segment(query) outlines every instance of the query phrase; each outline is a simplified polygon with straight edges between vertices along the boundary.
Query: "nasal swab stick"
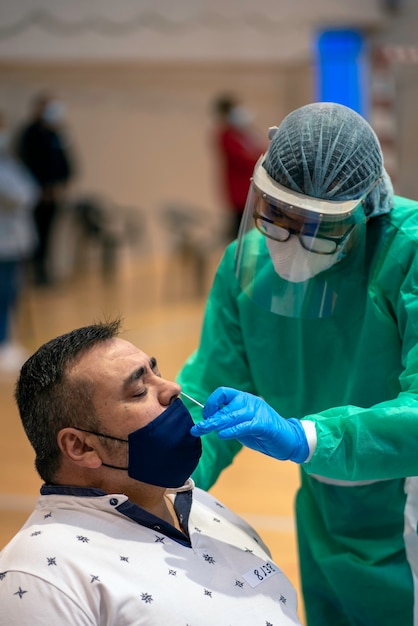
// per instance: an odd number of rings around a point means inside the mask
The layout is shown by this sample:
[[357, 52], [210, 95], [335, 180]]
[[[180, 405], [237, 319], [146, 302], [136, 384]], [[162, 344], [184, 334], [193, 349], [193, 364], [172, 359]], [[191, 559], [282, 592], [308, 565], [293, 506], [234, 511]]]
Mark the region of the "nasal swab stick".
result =
[[202, 408], [204, 408], [204, 405], [198, 401], [182, 391], [179, 393], [197, 405]]

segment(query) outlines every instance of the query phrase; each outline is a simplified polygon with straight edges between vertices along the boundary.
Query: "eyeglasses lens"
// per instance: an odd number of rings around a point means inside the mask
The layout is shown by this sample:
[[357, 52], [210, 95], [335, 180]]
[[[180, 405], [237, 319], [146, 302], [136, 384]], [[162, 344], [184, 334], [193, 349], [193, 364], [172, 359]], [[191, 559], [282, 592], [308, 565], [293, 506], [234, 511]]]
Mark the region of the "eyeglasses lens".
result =
[[325, 254], [331, 254], [335, 252], [337, 248], [337, 242], [329, 239], [323, 239], [321, 238], [303, 235], [299, 235], [299, 238], [304, 248], [310, 251]]

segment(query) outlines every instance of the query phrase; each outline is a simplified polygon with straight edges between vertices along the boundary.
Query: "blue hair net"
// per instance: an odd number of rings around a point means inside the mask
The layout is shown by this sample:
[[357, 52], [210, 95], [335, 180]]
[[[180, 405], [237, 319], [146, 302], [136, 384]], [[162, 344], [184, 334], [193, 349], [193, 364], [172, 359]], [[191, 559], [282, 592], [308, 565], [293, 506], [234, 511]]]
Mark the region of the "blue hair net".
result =
[[273, 136], [264, 162], [264, 166], [269, 176], [282, 185], [300, 193], [317, 198], [332, 200], [347, 200], [359, 198], [381, 179], [366, 198], [364, 205], [366, 215], [370, 217], [390, 211], [393, 205], [393, 188], [389, 177], [384, 169], [382, 152], [377, 136], [366, 120], [352, 109], [336, 103], [313, 103], [297, 109], [285, 117]]

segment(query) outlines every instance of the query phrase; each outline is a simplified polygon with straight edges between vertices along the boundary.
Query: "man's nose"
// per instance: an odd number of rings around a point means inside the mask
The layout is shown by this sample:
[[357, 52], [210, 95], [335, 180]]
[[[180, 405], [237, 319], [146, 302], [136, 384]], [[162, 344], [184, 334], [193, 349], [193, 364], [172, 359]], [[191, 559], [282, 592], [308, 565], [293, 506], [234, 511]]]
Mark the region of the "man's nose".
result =
[[160, 379], [159, 397], [160, 403], [167, 407], [170, 404], [179, 396], [181, 388], [180, 385], [173, 381], [169, 381], [164, 379]]

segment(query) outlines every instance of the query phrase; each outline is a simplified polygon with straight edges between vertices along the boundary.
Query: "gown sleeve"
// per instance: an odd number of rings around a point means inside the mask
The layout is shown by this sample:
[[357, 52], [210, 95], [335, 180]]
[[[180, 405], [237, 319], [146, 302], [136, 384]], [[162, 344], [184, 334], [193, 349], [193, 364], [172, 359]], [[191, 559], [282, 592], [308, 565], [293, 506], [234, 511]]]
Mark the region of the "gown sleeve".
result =
[[310, 461], [303, 465], [305, 471], [340, 480], [370, 480], [411, 476], [418, 475], [418, 266], [417, 217], [408, 225], [404, 225], [392, 240], [378, 269], [377, 275], [372, 285], [373, 305], [379, 308], [379, 314], [392, 317], [395, 322], [401, 347], [401, 370], [398, 377], [399, 392], [395, 398], [365, 408], [354, 406], [335, 407], [314, 415], [309, 415], [303, 418], [315, 422], [317, 437], [317, 447]]

